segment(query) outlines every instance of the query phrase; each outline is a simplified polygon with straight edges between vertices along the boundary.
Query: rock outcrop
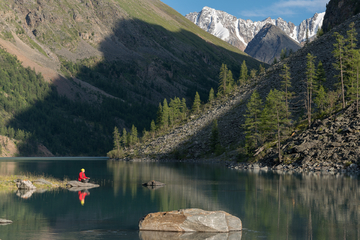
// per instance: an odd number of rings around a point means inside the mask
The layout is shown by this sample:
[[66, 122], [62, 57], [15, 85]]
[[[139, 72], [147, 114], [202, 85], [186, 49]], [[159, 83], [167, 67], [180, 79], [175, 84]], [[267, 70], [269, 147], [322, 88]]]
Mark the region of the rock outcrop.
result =
[[233, 231], [238, 231], [242, 230], [242, 223], [240, 219], [230, 214], [223, 211], [207, 211], [199, 209], [193, 208], [195, 209], [186, 209], [174, 211], [166, 212], [151, 213], [142, 218], [139, 223], [139, 228], [141, 231], [145, 230], [154, 231], [177, 232], [208, 232], [227, 233]]
[[328, 4], [327, 5], [326, 11], [323, 22], [323, 28], [325, 32], [326, 32], [338, 25], [342, 23], [346, 20], [359, 13], [360, 13], [360, 2], [357, 0], [330, 0]]
[[22, 180], [18, 179], [16, 182], [18, 189], [32, 190], [37, 188], [32, 184], [32, 182], [28, 180]]
[[75, 181], [70, 181], [65, 185], [70, 189], [68, 190], [77, 191], [82, 190], [89, 189], [97, 187], [101, 186], [100, 185], [91, 183], [86, 183], [74, 180]]

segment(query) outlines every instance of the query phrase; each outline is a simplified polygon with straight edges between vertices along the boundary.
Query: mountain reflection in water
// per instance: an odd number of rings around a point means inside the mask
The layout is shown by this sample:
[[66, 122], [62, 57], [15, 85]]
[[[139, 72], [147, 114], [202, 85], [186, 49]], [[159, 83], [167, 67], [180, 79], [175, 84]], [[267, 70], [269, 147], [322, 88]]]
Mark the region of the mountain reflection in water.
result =
[[[267, 172], [252, 173], [232, 170], [215, 165], [185, 164], [137, 163], [109, 161], [53, 161], [40, 163], [35, 161], [0, 164], [0, 174], [5, 173], [17, 174], [21, 172], [30, 172], [36, 174], [44, 173], [59, 178], [66, 176], [73, 180], [77, 175], [80, 168], [85, 167], [87, 172], [100, 187], [89, 190], [92, 194], [84, 197], [84, 204], [82, 205], [79, 193], [66, 190], [47, 191], [42, 193], [34, 192], [30, 197], [20, 198], [27, 193], [16, 193], [0, 192], [0, 218], [13, 220], [13, 224], [0, 227], [0, 239], [77, 239], [81, 236], [85, 239], [147, 239], [239, 239], [239, 236], [218, 234], [212, 235], [151, 232], [138, 232], [138, 222], [141, 217], [152, 212], [175, 210], [185, 208], [200, 208], [206, 210], [222, 210], [240, 218], [244, 228], [240, 235], [242, 240], [251, 239], [360, 239], [359, 179], [355, 177], [324, 175], [319, 174], [283, 175]], [[154, 180], [166, 183], [164, 187], [154, 190], [143, 187], [142, 183]]]

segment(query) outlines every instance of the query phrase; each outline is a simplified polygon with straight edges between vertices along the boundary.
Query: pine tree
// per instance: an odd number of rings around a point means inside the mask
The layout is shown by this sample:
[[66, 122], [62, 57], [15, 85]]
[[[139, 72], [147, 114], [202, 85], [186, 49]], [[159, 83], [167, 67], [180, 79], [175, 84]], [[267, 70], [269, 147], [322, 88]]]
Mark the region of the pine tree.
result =
[[287, 49], [285, 48], [286, 49], [282, 49], [280, 55], [280, 59], [281, 61], [285, 59], [287, 56]]
[[333, 44], [335, 48], [332, 52], [336, 60], [335, 64], [334, 62], [333, 64], [336, 70], [337, 70], [340, 72], [338, 76], [337, 74], [336, 77], [340, 78], [341, 90], [342, 102], [342, 106], [343, 110], [346, 106], [345, 101], [345, 95], [344, 76], [344, 51], [345, 41], [343, 36], [336, 32], [335, 31], [334, 35], [336, 39], [336, 43], [334, 44]]
[[281, 83], [281, 87], [285, 94], [285, 103], [287, 108], [287, 112], [288, 112], [289, 106], [288, 100], [292, 97], [292, 93], [289, 90], [290, 87], [291, 89], [291, 76], [289, 66], [288, 68], [287, 64], [284, 64], [282, 74], [280, 74], [280, 76], [282, 79]]
[[180, 109], [181, 113], [181, 119], [184, 120], [186, 119], [188, 110], [186, 103], [186, 99], [184, 98], [182, 98], [181, 103], [181, 111]]
[[156, 127], [154, 119], [153, 121], [152, 119], [150, 127], [151, 137], [154, 138], [156, 133]]
[[257, 70], [255, 69], [251, 69], [250, 72], [250, 78], [253, 79], [255, 78], [257, 74]]
[[128, 146], [129, 142], [128, 144], [128, 136], [126, 135], [128, 135], [126, 130], [127, 129], [123, 128], [123, 132], [121, 140], [124, 147]]
[[138, 143], [138, 133], [137, 128], [133, 125], [132, 124], [131, 135], [131, 145]]
[[169, 124], [169, 109], [167, 101], [167, 99], [164, 99], [162, 109], [162, 114], [161, 123], [162, 127], [166, 130], [168, 128]]
[[211, 103], [214, 99], [214, 90], [212, 87], [209, 92], [209, 97], [208, 102]]
[[246, 65], [246, 61], [244, 60], [241, 66], [240, 75], [239, 81], [240, 85], [243, 85], [248, 83], [248, 78], [249, 78], [248, 74], [248, 70]]
[[280, 162], [282, 161], [281, 148], [281, 141], [283, 136], [287, 133], [286, 130], [290, 122], [287, 111], [284, 98], [284, 93], [275, 89], [276, 90], [271, 90], [266, 99], [265, 107], [261, 114], [263, 121], [262, 126], [264, 131], [265, 129], [268, 136], [276, 136], [278, 153], [278, 157]]
[[210, 143], [211, 149], [214, 151], [216, 151], [217, 147], [220, 143], [219, 138], [219, 133], [217, 120], [214, 120], [213, 123], [211, 132]]
[[260, 132], [261, 119], [260, 117], [262, 109], [262, 101], [257, 91], [255, 90], [251, 96], [251, 97], [248, 103], [247, 104], [247, 108], [245, 116], [244, 114], [245, 119], [245, 123], [243, 125], [245, 132], [246, 145], [245, 146], [248, 151], [255, 149], [260, 145], [261, 141], [261, 130]]
[[260, 75], [264, 75], [266, 71], [263, 65], [261, 63], [259, 66], [259, 73]]
[[115, 155], [120, 155], [121, 147], [121, 139], [120, 134], [117, 127], [115, 125], [113, 135], [114, 146], [114, 150], [115, 150], [117, 154]]
[[307, 59], [306, 83], [307, 89], [305, 103], [305, 107], [307, 111], [308, 124], [310, 128], [312, 116], [312, 109], [313, 95], [313, 91], [316, 86], [315, 79], [316, 81], [316, 73], [314, 61], [316, 57], [309, 53], [308, 52]]
[[162, 117], [163, 111], [163, 109], [161, 104], [160, 102], [158, 108], [157, 112], [157, 116], [156, 121], [158, 130], [159, 129], [161, 129], [162, 125], [162, 121], [163, 115]]
[[321, 61], [319, 61], [317, 66], [316, 75], [316, 80], [317, 84], [320, 84], [326, 81], [326, 75], [323, 65]]
[[356, 39], [357, 34], [354, 22], [352, 22], [349, 26], [350, 28], [351, 29], [347, 31], [347, 37], [345, 40], [346, 45], [344, 47], [344, 63], [346, 70], [345, 69], [346, 80], [344, 84], [345, 84], [346, 88], [346, 94], [351, 100], [355, 100], [356, 98], [356, 88], [354, 82], [355, 84], [356, 78], [356, 63], [354, 55], [356, 54], [357, 38]]
[[356, 71], [356, 78], [355, 82], [356, 94], [356, 104], [357, 112], [359, 112], [359, 80], [360, 74], [360, 50], [355, 50], [354, 55], [354, 63]]
[[231, 92], [234, 88], [235, 83], [234, 82], [233, 75], [231, 71], [232, 70], [228, 70], [227, 79], [227, 85], [226, 92], [227, 94]]
[[221, 68], [220, 69], [219, 80], [218, 95], [219, 96], [223, 95], [225, 94], [227, 89], [226, 89], [228, 84], [227, 79], [228, 79], [227, 75], [228, 73], [228, 69], [226, 64], [222, 64]]
[[320, 112], [321, 113], [325, 111], [327, 103], [327, 95], [325, 90], [323, 86], [324, 85], [320, 85], [315, 97], [314, 102], [315, 103], [317, 107]]
[[276, 57], [274, 57], [274, 59], [272, 65], [279, 63], [278, 62]]
[[200, 94], [199, 96], [198, 92], [196, 92], [192, 108], [192, 112], [196, 114], [197, 113], [200, 111], [201, 102], [200, 98]]

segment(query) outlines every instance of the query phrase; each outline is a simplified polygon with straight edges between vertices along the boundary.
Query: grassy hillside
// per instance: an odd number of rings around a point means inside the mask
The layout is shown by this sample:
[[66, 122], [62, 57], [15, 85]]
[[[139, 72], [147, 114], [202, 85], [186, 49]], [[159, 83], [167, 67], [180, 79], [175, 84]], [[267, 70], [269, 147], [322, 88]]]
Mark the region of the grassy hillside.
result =
[[186, 98], [187, 106], [191, 107], [195, 92], [199, 92], [202, 101], [206, 101], [210, 88], [217, 89], [219, 70], [222, 63], [226, 63], [233, 73], [235, 80], [239, 77], [241, 63], [245, 60], [249, 69], [258, 68], [260, 63], [228, 44], [202, 30], [171, 8], [159, 1], [153, 0], [109, 0], [57, 1], [53, 0], [19, 1], [0, 0], [0, 45], [17, 56], [24, 66], [35, 68], [36, 73], [24, 73], [25, 75], [34, 74], [38, 76], [42, 73], [47, 84], [40, 99], [33, 101], [26, 96], [27, 90], [17, 92], [17, 99], [24, 99], [25, 105], [13, 111], [4, 110], [2, 114], [8, 118], [3, 127], [24, 131], [33, 137], [34, 146], [19, 155], [36, 154], [36, 144], [44, 144], [54, 155], [104, 155], [112, 148], [112, 131], [114, 127], [130, 129], [133, 124], [140, 130], [150, 128], [150, 121], [156, 117], [156, 108], [165, 98], [170, 99], [175, 97]]

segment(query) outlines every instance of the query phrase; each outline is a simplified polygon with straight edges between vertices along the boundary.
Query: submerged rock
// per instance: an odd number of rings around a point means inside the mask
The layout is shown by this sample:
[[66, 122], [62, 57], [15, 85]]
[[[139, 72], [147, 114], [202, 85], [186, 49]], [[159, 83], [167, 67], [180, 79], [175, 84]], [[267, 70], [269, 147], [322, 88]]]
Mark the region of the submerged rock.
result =
[[142, 218], [139, 223], [139, 229], [142, 230], [161, 231], [176, 232], [210, 232], [225, 233], [233, 231], [238, 231], [242, 230], [242, 223], [240, 219], [230, 214], [223, 211], [207, 211], [200, 209], [193, 208], [167, 212], [163, 212], [151, 213]]
[[0, 218], [0, 225], [5, 225], [10, 224], [13, 222], [11, 220], [3, 219]]
[[242, 232], [241, 231], [226, 233], [214, 233], [192, 232], [170, 232], [148, 231], [140, 231], [139, 236], [140, 240], [170, 240], [168, 239], [175, 240], [229, 240], [241, 240], [242, 236]]
[[150, 181], [146, 183], [141, 184], [144, 186], [163, 186], [166, 184], [164, 183], [153, 180]]

